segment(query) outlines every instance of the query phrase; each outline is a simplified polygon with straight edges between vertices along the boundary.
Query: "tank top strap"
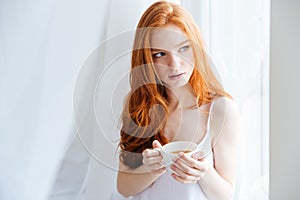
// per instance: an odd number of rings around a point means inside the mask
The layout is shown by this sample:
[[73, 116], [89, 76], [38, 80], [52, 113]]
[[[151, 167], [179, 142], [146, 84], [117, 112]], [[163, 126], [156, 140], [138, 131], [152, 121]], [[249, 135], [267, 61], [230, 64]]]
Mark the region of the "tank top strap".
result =
[[207, 133], [209, 133], [210, 126], [211, 118], [212, 109], [214, 104], [214, 100], [212, 100], [209, 111], [209, 114], [207, 122]]
[[207, 124], [206, 133], [204, 139], [198, 145], [198, 149], [202, 149], [200, 150], [205, 153], [206, 157], [207, 155], [209, 159], [209, 165], [212, 166], [213, 166], [214, 161], [213, 160], [212, 146], [211, 139], [212, 139], [210, 133], [210, 122], [212, 118], [212, 111], [214, 104], [215, 101], [213, 100], [211, 103], [209, 111], [209, 115], [207, 120]]
[[200, 143], [199, 142], [198, 147], [200, 147], [204, 145], [208, 145], [206, 144], [210, 143], [210, 133], [209, 131], [210, 127], [211, 115], [212, 109], [214, 102], [215, 101], [212, 101], [210, 107], [209, 111], [209, 115], [207, 121], [206, 133], [204, 137]]

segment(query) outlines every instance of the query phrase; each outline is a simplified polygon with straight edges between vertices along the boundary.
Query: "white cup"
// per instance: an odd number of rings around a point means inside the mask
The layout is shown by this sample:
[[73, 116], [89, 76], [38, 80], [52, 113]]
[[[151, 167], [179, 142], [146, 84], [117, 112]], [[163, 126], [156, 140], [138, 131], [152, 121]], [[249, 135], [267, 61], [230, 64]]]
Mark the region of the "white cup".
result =
[[159, 149], [159, 150], [163, 158], [163, 162], [162, 160], [163, 165], [167, 167], [169, 170], [169, 167], [168, 166], [173, 163], [173, 159], [178, 157], [178, 153], [181, 152], [185, 153], [186, 155], [190, 156], [198, 150], [197, 146], [198, 145], [194, 143], [189, 141], [176, 141], [165, 144], [162, 148]]

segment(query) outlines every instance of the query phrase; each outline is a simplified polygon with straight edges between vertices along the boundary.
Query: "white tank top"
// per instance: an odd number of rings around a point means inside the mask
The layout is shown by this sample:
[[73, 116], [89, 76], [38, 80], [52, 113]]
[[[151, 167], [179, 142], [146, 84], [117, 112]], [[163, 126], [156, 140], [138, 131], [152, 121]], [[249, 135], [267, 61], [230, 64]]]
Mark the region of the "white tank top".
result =
[[[131, 200], [163, 200], [167, 199], [178, 200], [207, 200], [207, 198], [201, 187], [199, 183], [192, 183], [184, 184], [177, 181], [171, 176], [171, 172], [167, 171], [167, 172], [161, 175], [153, 184], [153, 185], [147, 188], [143, 191], [133, 196]], [[211, 138], [209, 133], [209, 129], [210, 125], [211, 115], [209, 114], [207, 125], [207, 129], [206, 134], [204, 138], [198, 145], [198, 149], [204, 151], [205, 154], [207, 154], [207, 158], [210, 166], [213, 166], [213, 157], [211, 145]], [[210, 112], [211, 114], [213, 103], [212, 101], [210, 108]]]

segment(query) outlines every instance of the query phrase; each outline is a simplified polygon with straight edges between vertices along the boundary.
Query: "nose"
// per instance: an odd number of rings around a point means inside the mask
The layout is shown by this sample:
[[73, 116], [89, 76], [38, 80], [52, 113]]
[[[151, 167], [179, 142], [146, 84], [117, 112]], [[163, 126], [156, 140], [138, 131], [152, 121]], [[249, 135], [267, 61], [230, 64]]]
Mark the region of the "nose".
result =
[[180, 56], [175, 53], [170, 53], [169, 59], [169, 63], [168, 65], [170, 69], [175, 70], [173, 69], [177, 69], [179, 68], [181, 64], [181, 60]]

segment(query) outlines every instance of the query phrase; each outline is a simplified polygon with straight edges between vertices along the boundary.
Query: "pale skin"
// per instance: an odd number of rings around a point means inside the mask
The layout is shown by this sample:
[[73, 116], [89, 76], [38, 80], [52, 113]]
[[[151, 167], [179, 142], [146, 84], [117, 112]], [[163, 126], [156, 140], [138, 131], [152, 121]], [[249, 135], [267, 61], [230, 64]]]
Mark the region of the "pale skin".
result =
[[[209, 111], [210, 104], [203, 105], [196, 109], [189, 108], [196, 103], [196, 99], [191, 88], [188, 83], [193, 67], [193, 55], [187, 39], [184, 33], [177, 26], [169, 25], [167, 31], [154, 32], [151, 37], [151, 45], [156, 48], [152, 51], [153, 59], [156, 65], [156, 71], [163, 83], [168, 86], [167, 94], [170, 99], [169, 111], [170, 111], [168, 120], [164, 129], [165, 136], [171, 141], [186, 140], [192, 141], [198, 144], [205, 136], [207, 120], [207, 115], [202, 111]], [[171, 167], [174, 172], [172, 176], [176, 181], [187, 184], [197, 182], [209, 199], [223, 200], [232, 199], [234, 191], [237, 154], [237, 144], [239, 128], [239, 113], [236, 104], [228, 98], [218, 98], [215, 101], [212, 111], [213, 115], [210, 125], [210, 133], [212, 137], [212, 147], [214, 162], [214, 166], [210, 167], [206, 158], [199, 159], [201, 152], [198, 152], [189, 157], [182, 153], [179, 154], [179, 158], [175, 160]], [[117, 186], [118, 190], [123, 196], [128, 197], [141, 192], [152, 185], [166, 170], [162, 163], [162, 156], [156, 148], [160, 148], [161, 144], [157, 141], [153, 141], [153, 149], [147, 149], [143, 151], [143, 164], [139, 167], [133, 170], [120, 163], [117, 182]], [[181, 34], [172, 34], [174, 31]]]

